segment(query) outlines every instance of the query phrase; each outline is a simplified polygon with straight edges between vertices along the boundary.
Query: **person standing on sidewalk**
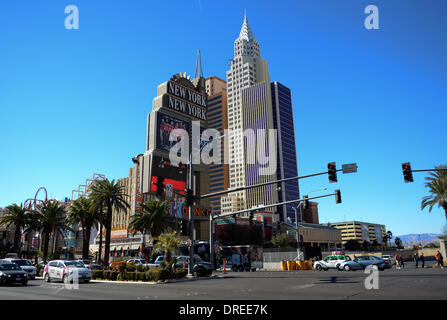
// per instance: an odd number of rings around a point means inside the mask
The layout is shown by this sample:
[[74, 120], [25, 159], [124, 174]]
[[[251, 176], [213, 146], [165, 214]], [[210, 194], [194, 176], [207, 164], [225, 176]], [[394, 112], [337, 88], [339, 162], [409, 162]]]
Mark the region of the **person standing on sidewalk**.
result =
[[419, 258], [422, 264], [422, 266], [420, 267], [424, 268], [425, 264], [425, 258], [422, 252], [420, 257], [421, 258]]
[[415, 267], [416, 268], [418, 268], [419, 257], [417, 251], [414, 255]]
[[441, 266], [439, 267], [443, 268], [443, 258], [440, 252], [441, 251], [437, 251], [436, 258], [438, 266]]
[[395, 258], [396, 268], [396, 270], [400, 269], [399, 260], [399, 256], [396, 254], [394, 258]]
[[404, 262], [404, 260], [402, 256], [401, 255], [399, 259], [400, 265], [400, 267], [403, 269], [405, 267]]

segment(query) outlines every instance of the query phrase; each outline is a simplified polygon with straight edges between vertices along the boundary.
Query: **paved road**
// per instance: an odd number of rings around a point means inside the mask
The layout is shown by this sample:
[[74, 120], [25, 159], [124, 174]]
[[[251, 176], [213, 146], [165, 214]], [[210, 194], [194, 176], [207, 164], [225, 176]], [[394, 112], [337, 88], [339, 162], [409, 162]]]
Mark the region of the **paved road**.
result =
[[221, 278], [215, 279], [159, 284], [138, 284], [96, 283], [80, 284], [78, 290], [67, 290], [63, 283], [46, 283], [42, 280], [32, 280], [27, 287], [14, 286], [0, 287], [0, 299], [41, 299], [46, 300], [85, 299], [89, 300], [96, 299], [155, 300], [159, 299], [190, 300], [235, 300], [322, 299], [427, 299], [432, 300], [447, 299], [447, 269], [416, 269], [412, 266], [402, 270], [386, 270], [379, 273], [379, 289], [367, 290], [364, 285], [367, 275], [362, 271], [349, 272], [332, 270], [319, 272], [315, 270], [309, 271], [273, 272], [264, 271], [235, 273], [230, 272], [225, 275], [217, 273]]

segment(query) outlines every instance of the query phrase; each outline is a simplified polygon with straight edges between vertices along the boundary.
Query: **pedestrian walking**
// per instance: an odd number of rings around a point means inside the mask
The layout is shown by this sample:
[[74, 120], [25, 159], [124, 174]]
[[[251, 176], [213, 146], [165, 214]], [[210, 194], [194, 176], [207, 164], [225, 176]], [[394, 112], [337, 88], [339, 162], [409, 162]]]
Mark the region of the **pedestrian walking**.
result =
[[441, 253], [439, 252], [441, 251], [437, 251], [436, 258], [438, 266], [441, 266], [439, 267], [443, 268], [443, 258]]
[[419, 258], [419, 260], [420, 260], [422, 265], [421, 266], [423, 269], [425, 265], [425, 258], [422, 252], [421, 255]]
[[414, 258], [413, 256], [415, 263], [415, 268], [418, 268], [419, 257], [417, 251], [414, 255]]
[[396, 254], [394, 258], [395, 258], [396, 268], [396, 270], [400, 269], [399, 256]]
[[402, 256], [401, 255], [399, 259], [400, 265], [400, 267], [403, 269], [405, 267], [404, 262], [404, 260]]

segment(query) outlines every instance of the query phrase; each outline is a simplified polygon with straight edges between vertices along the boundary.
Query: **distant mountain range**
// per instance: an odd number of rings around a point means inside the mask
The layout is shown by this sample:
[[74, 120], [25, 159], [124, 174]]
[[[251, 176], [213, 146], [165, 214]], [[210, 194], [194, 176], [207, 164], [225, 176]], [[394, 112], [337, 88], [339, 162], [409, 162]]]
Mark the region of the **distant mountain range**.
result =
[[394, 241], [396, 237], [399, 237], [402, 241], [405, 247], [406, 246], [411, 246], [415, 244], [420, 244], [425, 245], [433, 242], [437, 243], [439, 242], [438, 237], [443, 235], [442, 234], [424, 233], [422, 234], [415, 234], [399, 235], [397, 236], [392, 238], [391, 243], [394, 244]]

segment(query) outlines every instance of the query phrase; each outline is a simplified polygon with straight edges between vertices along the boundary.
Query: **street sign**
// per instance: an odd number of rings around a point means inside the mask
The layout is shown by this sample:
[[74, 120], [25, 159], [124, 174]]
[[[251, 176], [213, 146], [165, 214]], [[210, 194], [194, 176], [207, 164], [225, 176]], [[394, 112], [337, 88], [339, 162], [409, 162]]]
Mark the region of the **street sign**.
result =
[[229, 218], [227, 219], [222, 219], [216, 220], [216, 224], [219, 225], [230, 224], [235, 223], [235, 219], [233, 218]]
[[342, 170], [343, 174], [352, 173], [356, 173], [358, 168], [356, 163], [351, 163], [353, 164], [343, 164], [342, 166]]
[[173, 195], [173, 185], [168, 183], [166, 185], [166, 196], [168, 197], [172, 197]]

